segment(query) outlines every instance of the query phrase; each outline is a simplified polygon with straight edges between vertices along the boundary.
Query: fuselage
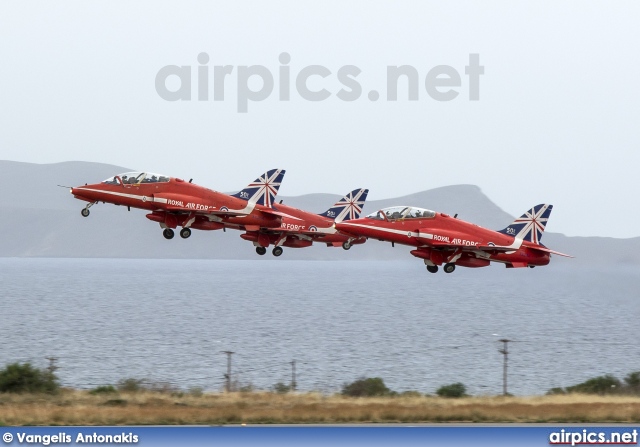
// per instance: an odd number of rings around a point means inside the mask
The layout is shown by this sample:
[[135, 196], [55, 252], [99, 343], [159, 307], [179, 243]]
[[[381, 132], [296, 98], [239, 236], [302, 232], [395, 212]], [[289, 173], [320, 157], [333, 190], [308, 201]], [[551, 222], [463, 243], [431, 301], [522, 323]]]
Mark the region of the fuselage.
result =
[[315, 241], [334, 246], [339, 246], [347, 242], [351, 245], [365, 242], [367, 238], [344, 235], [334, 228], [334, 220], [323, 216], [282, 204], [276, 204], [273, 208], [283, 215], [279, 227], [263, 228], [257, 231], [251, 231], [241, 236], [245, 239], [252, 241], [261, 246], [266, 247], [270, 245], [281, 245], [294, 248], [300, 248], [310, 246]]
[[280, 217], [262, 213], [265, 207], [176, 178], [155, 175], [137, 179], [133, 174], [129, 176], [116, 176], [103, 182], [70, 188], [75, 198], [89, 202], [101, 202], [151, 211], [147, 216], [150, 220], [158, 222], [164, 227], [169, 228], [184, 226], [205, 230], [222, 229], [225, 223], [261, 227], [280, 227]]
[[[336, 224], [336, 228], [343, 232], [388, 242], [417, 247], [411, 254], [435, 265], [453, 261], [460, 266], [479, 267], [488, 265], [488, 261], [502, 262], [516, 267], [545, 265], [549, 263], [549, 254], [535, 250], [535, 245], [495, 231], [455, 218], [443, 213], [430, 212], [425, 216], [419, 215], [396, 217], [379, 212], [375, 215]], [[492, 251], [492, 246], [497, 248]]]

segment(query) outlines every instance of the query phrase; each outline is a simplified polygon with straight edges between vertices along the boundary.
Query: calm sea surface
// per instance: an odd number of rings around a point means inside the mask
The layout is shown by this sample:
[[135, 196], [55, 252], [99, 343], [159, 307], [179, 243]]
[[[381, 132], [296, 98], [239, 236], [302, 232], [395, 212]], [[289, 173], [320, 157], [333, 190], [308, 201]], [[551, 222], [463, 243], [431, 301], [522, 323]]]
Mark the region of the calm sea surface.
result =
[[497, 394], [502, 392], [502, 360], [498, 338], [509, 338], [509, 391], [517, 395], [542, 394], [552, 387], [571, 385], [608, 372], [622, 379], [627, 373], [640, 370], [640, 275], [637, 267], [594, 267], [589, 269], [552, 265], [543, 268], [507, 270], [499, 266], [476, 270], [460, 268], [452, 274], [429, 274], [418, 260], [403, 262], [326, 262], [274, 260], [236, 261], [194, 260], [18, 259], [0, 258], [0, 365], [27, 360], [40, 367], [47, 366], [46, 356], [57, 357], [61, 382], [66, 386], [85, 388], [114, 383], [123, 378], [143, 378], [184, 388], [222, 389], [227, 358], [221, 351], [233, 351], [232, 377], [239, 384], [264, 389], [291, 379], [291, 360], [296, 359], [298, 389], [332, 392], [361, 376], [380, 377], [395, 391], [415, 390], [432, 393], [441, 385], [463, 382], [471, 394]]

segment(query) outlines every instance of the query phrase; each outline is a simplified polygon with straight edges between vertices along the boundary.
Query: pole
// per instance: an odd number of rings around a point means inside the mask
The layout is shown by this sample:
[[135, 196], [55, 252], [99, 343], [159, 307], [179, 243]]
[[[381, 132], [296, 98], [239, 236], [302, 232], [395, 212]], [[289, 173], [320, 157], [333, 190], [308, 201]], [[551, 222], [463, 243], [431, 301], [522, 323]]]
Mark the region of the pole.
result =
[[227, 355], [227, 373], [225, 374], [226, 384], [226, 391], [228, 394], [231, 390], [231, 355], [235, 353], [231, 351], [220, 351], [223, 353]]
[[292, 366], [292, 374], [291, 387], [290, 385], [291, 391], [296, 391], [296, 366], [295, 368], [296, 363], [295, 359], [290, 362]]
[[503, 395], [505, 396], [508, 394], [507, 389], [507, 371], [508, 365], [507, 367], [508, 357], [508, 343], [512, 340], [504, 339], [498, 340], [504, 344], [504, 348], [498, 351], [503, 354], [504, 358], [503, 363]]

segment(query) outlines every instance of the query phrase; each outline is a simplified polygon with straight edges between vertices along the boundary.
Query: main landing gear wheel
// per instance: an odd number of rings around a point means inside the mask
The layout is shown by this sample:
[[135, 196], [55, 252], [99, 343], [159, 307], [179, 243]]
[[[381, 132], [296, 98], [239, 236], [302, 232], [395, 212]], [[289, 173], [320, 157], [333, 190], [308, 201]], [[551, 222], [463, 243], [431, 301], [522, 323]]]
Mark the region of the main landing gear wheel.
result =
[[451, 263], [446, 263], [448, 264], [445, 264], [444, 268], [443, 268], [446, 273], [452, 273], [455, 269], [455, 264]]
[[256, 247], [256, 252], [257, 254], [262, 256], [263, 255], [266, 253], [266, 248], [264, 247], [258, 246], [260, 247]]
[[163, 236], [167, 239], [172, 239], [174, 236], [174, 231], [171, 229], [167, 228], [163, 230]]
[[351, 248], [351, 244], [349, 242], [345, 241], [344, 243], [343, 241], [342, 248], [345, 250], [349, 250]]
[[191, 230], [188, 228], [183, 228], [180, 232], [180, 236], [184, 239], [185, 239], [189, 238], [191, 234]]
[[438, 271], [438, 266], [436, 265], [428, 265], [427, 267], [426, 265], [427, 271], [429, 271], [431, 273], [437, 273]]
[[83, 208], [81, 211], [81, 215], [84, 217], [88, 217], [90, 214], [90, 212], [88, 208]]
[[277, 246], [272, 250], [272, 252], [273, 256], [278, 257], [283, 254], [283, 250], [281, 247]]

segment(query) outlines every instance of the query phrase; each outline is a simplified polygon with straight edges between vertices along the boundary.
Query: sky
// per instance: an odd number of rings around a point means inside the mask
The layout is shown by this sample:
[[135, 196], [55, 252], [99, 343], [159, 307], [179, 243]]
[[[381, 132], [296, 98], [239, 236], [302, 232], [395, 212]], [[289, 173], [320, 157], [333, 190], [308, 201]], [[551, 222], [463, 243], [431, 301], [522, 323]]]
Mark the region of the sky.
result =
[[[370, 188], [370, 199], [386, 199], [453, 184], [475, 184], [502, 209], [517, 216], [540, 202], [555, 205], [547, 230], [577, 236], [640, 237], [639, 175], [640, 61], [640, 3], [580, 1], [453, 1], [270, 1], [152, 1], [63, 1], [56, 2], [4, 1], [0, 5], [0, 159], [37, 163], [53, 163], [74, 160], [107, 163], [184, 178], [220, 191], [238, 190], [270, 168], [288, 170], [279, 193], [288, 197], [317, 192], [343, 194], [357, 187]], [[407, 65], [411, 75], [397, 78], [397, 101], [389, 100], [387, 69]], [[475, 54], [483, 74], [464, 73]], [[166, 92], [172, 92], [181, 100], [168, 100]], [[231, 74], [219, 77], [225, 65]]]

